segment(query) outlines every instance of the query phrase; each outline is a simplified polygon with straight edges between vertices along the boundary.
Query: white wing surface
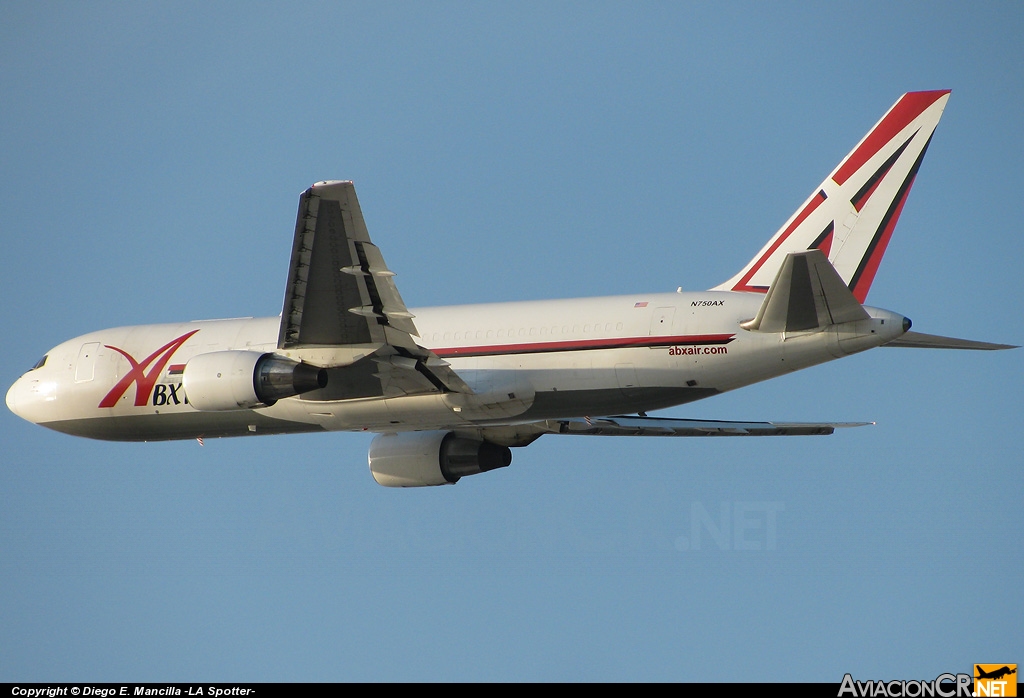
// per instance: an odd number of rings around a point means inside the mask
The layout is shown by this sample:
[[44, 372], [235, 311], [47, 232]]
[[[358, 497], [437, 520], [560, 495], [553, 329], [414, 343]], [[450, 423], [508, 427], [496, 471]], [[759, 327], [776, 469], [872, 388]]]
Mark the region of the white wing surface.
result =
[[676, 437], [793, 436], [813, 436], [832, 435], [836, 429], [873, 425], [873, 422], [760, 422], [663, 418], [621, 415], [613, 416], [555, 419], [505, 426], [486, 427], [475, 430], [465, 430], [465, 434], [509, 446], [525, 446], [545, 434], [564, 435]]
[[830, 435], [838, 428], [865, 426], [872, 423], [846, 423], [840, 422], [818, 423], [790, 423], [701, 420], [625, 416], [601, 417], [603, 418], [551, 420], [544, 422], [550, 433], [611, 436], [660, 436], [683, 437], [724, 436], [783, 436]]

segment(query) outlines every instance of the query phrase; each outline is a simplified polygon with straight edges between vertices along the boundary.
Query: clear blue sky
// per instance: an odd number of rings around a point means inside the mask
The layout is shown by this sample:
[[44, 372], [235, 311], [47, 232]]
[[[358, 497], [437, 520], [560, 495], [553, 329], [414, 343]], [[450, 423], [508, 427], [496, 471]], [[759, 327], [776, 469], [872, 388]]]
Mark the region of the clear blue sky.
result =
[[[743, 265], [891, 104], [906, 90], [952, 88], [953, 94], [867, 302], [909, 315], [919, 331], [1022, 344], [1024, 6], [1016, 3], [100, 3], [5, 2], [0, 30], [0, 185], [2, 390], [58, 342], [91, 330], [125, 324], [279, 313], [298, 193], [317, 179], [354, 179], [367, 222], [410, 306], [709, 288]], [[377, 487], [366, 469], [367, 434], [333, 434], [157, 444], [111, 444], [64, 437], [0, 412], [0, 680], [811, 680], [929, 678], [979, 662], [1022, 662], [1022, 351], [988, 354], [880, 349], [663, 414], [725, 419], [874, 420], [878, 425], [825, 438], [681, 440], [546, 437], [517, 454], [513, 467], [443, 488], [400, 492]], [[713, 538], [722, 512], [744, 522], [738, 538]]]

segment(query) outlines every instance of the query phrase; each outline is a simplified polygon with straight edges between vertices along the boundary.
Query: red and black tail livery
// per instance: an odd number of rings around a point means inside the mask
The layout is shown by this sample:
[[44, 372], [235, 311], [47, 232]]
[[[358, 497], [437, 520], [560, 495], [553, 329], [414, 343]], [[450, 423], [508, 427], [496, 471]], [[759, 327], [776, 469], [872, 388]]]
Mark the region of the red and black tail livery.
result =
[[950, 90], [905, 93], [810, 196], [763, 248], [739, 273], [714, 290], [766, 292], [789, 253], [818, 249], [824, 253], [859, 302], [864, 301], [949, 96]]

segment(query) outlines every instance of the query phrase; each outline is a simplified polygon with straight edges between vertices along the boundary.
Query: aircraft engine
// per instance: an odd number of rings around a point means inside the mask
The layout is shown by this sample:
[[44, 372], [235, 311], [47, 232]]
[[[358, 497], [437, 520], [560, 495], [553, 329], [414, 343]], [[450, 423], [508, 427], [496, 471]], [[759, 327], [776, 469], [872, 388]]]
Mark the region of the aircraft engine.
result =
[[237, 350], [212, 352], [197, 355], [188, 361], [183, 372], [183, 385], [189, 404], [197, 410], [208, 411], [236, 410], [273, 405], [279, 400], [327, 386], [327, 370], [267, 353]]
[[368, 458], [371, 473], [378, 484], [389, 487], [414, 487], [454, 484], [462, 477], [508, 466], [513, 457], [509, 448], [485, 441], [459, 437], [452, 432], [436, 431], [422, 431], [381, 434], [375, 437], [370, 446]]

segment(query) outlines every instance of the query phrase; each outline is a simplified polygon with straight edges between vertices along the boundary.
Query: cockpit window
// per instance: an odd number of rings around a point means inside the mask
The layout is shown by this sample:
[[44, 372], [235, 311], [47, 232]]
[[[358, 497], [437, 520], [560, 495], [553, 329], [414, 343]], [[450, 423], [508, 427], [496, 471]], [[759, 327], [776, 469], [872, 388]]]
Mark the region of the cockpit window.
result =
[[40, 368], [44, 366], [49, 355], [44, 355], [32, 368], [31, 370], [35, 370]]

